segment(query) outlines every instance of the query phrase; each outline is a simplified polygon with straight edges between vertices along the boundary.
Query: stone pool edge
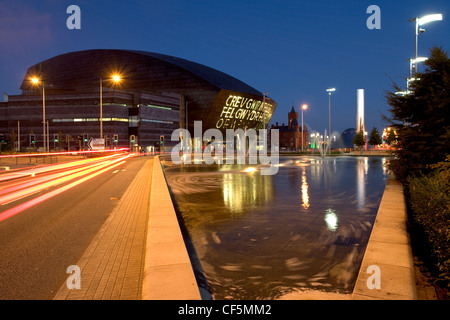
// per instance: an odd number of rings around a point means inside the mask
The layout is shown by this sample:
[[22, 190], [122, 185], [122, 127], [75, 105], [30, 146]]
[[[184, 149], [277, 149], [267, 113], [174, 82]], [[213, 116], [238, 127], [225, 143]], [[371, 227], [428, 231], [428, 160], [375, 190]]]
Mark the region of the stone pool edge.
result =
[[403, 185], [391, 175], [389, 175], [366, 250], [364, 254], [353, 292], [351, 296], [351, 300], [417, 300], [417, 296], [413, 258], [410, 241], [409, 234], [407, 230], [407, 213], [406, 204], [404, 196]]
[[155, 156], [152, 177], [152, 183], [147, 230], [144, 269], [144, 275], [142, 287], [142, 300], [202, 300], [198, 285], [196, 280], [189, 256], [175, 210], [160, 162], [159, 156]]

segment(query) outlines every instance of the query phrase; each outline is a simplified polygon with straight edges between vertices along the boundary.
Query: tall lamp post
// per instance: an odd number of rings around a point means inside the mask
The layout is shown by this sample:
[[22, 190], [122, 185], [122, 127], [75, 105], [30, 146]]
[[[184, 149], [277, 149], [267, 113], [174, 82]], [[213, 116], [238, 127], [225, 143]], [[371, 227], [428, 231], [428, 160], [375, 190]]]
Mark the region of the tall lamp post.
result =
[[[185, 101], [185, 128], [189, 133], [189, 129], [188, 124], [189, 124], [188, 117], [188, 107], [189, 103], [195, 102], [198, 100], [194, 99], [190, 101], [187, 101], [187, 98]], [[185, 145], [187, 150], [193, 149], [191, 147], [191, 143], [190, 139], [189, 141], [182, 144], [182, 148], [184, 144]]]
[[266, 106], [265, 100], [266, 102], [266, 96], [267, 96], [270, 94], [266, 92], [263, 92], [263, 101], [264, 117], [264, 125], [263, 129], [266, 129], [266, 119], [265, 117], [266, 113], [265, 104]]
[[[331, 138], [331, 111], [330, 113], [331, 107], [331, 93], [336, 91], [336, 89], [334, 88], [328, 88], [326, 91], [328, 92], [329, 98], [329, 109], [328, 107], [329, 115], [329, 119], [328, 134]], [[330, 155], [331, 153], [331, 148], [329, 148], [330, 150]], [[329, 143], [328, 139], [327, 138], [327, 143]]]
[[304, 141], [304, 137], [303, 122], [303, 111], [307, 109], [308, 106], [305, 104], [303, 104], [301, 108], [302, 122], [302, 153], [304, 149], [303, 150]]
[[264, 141], [263, 139], [264, 150], [267, 150], [267, 140], [266, 123], [266, 105], [265, 100], [266, 102], [266, 96], [270, 94], [266, 92], [263, 92], [263, 104], [264, 120], [264, 128], [263, 126], [264, 132]]
[[121, 79], [120, 75], [115, 74], [111, 79], [102, 79], [101, 77], [99, 81], [100, 85], [100, 139], [104, 138], [103, 137], [103, 110], [102, 94], [103, 90], [102, 87], [102, 83], [107, 81], [111, 81], [111, 80], [115, 83], [117, 83], [121, 81]]
[[43, 109], [43, 152], [46, 152], [47, 141], [46, 136], [46, 126], [45, 107], [45, 83], [38, 78], [36, 77], [31, 78], [31, 80], [34, 85], [39, 85], [40, 83], [42, 87], [42, 91]]
[[[418, 55], [418, 38], [419, 34], [425, 32], [425, 29], [419, 28], [421, 26], [433, 21], [441, 21], [443, 18], [442, 14], [430, 14], [432, 15], [427, 15], [421, 18], [415, 17], [417, 18], [410, 19], [409, 22], [415, 22], [415, 61], [417, 61]], [[415, 63], [414, 66], [414, 78], [416, 78], [417, 68], [417, 63]]]

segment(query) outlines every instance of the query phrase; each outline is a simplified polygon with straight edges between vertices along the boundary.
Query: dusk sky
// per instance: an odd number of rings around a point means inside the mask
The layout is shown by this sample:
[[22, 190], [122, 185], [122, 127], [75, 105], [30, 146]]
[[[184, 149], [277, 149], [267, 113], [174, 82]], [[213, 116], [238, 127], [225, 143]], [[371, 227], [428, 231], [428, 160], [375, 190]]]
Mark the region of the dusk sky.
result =
[[[266, 92], [279, 104], [271, 122], [287, 123], [287, 114], [293, 106], [299, 111], [301, 104], [306, 103], [310, 108], [304, 112], [304, 122], [308, 128], [322, 132], [328, 127], [328, 87], [335, 87], [336, 91], [331, 97], [331, 128], [338, 133], [356, 126], [356, 89], [365, 89], [365, 115], [367, 132], [374, 126], [381, 132], [385, 125], [381, 119], [381, 113], [388, 114], [385, 91], [392, 89], [392, 80], [404, 87], [409, 73], [409, 58], [414, 58], [414, 22], [408, 22], [409, 19], [433, 13], [442, 13], [445, 19], [424, 25], [426, 32], [419, 36], [419, 56], [427, 56], [432, 46], [442, 46], [446, 51], [450, 50], [450, 0], [369, 1], [361, 0], [324, 0], [306, 1], [268, 0], [228, 1], [168, 0], [161, 1], [149, 0], [122, 1], [0, 0], [0, 91], [12, 95], [21, 93], [19, 89], [27, 68], [39, 62], [67, 52], [91, 49], [131, 49], [167, 54], [200, 63], [234, 76], [258, 90]], [[66, 25], [69, 15], [65, 10], [73, 3], [81, 8], [81, 30], [69, 30]], [[367, 29], [366, 21], [372, 15], [365, 12], [370, 5], [377, 5], [381, 11], [381, 29]]]

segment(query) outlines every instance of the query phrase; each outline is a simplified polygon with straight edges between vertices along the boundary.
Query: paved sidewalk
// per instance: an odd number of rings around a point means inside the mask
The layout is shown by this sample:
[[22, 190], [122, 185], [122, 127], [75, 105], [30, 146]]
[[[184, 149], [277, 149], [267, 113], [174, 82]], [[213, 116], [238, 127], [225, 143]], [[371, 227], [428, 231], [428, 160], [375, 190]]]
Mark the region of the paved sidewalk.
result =
[[[402, 184], [396, 180], [391, 176], [388, 180], [370, 237], [361, 266], [352, 297], [355, 300], [417, 300], [414, 266], [409, 236], [406, 224], [407, 218], [406, 205], [404, 197]], [[372, 285], [374, 278], [370, 277], [376, 272], [368, 267], [379, 267], [380, 285], [377, 289]], [[366, 282], [370, 282], [370, 287]]]
[[149, 213], [150, 195], [152, 183], [153, 159], [149, 159], [144, 164], [122, 197], [119, 202], [77, 264], [81, 270], [81, 289], [68, 289], [65, 282], [55, 296], [54, 300], [141, 300], [144, 269], [148, 213]]

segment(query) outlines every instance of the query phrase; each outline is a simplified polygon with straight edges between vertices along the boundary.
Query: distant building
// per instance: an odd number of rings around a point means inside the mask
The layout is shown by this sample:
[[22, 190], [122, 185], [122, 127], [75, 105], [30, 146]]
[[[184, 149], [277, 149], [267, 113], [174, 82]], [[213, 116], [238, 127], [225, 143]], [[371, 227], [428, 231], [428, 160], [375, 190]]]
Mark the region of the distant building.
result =
[[352, 142], [354, 137], [356, 133], [357, 132], [355, 128], [349, 128], [345, 130], [342, 133], [336, 140], [333, 144], [332, 147], [336, 149], [347, 148], [353, 148], [354, 146]]
[[[272, 123], [271, 129], [279, 129], [279, 144], [280, 148], [299, 149], [302, 147], [302, 131], [300, 126], [298, 122], [298, 114], [295, 110], [293, 106], [291, 110], [288, 114], [288, 126], [283, 123], [280, 127], [277, 122], [274, 126]], [[303, 132], [303, 148], [309, 148], [308, 131], [304, 125]]]

